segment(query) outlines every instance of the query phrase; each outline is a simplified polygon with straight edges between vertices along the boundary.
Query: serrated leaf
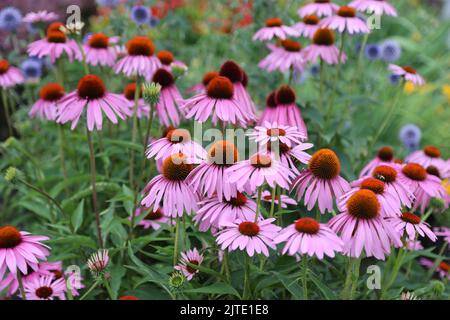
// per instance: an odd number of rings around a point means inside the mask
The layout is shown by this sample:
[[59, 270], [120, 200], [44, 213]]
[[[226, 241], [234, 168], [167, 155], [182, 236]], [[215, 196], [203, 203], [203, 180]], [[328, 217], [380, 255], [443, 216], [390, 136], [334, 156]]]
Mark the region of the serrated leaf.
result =
[[83, 221], [84, 205], [84, 198], [78, 205], [76, 209], [73, 212], [71, 218], [71, 222], [75, 232], [78, 230], [81, 225]]

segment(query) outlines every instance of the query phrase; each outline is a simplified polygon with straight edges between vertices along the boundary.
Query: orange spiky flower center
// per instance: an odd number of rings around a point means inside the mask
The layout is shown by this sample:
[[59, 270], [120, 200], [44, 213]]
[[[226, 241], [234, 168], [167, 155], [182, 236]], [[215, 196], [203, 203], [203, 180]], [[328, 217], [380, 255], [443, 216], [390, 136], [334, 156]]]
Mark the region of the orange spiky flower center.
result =
[[335, 153], [330, 149], [322, 149], [314, 153], [309, 162], [309, 168], [315, 177], [322, 179], [328, 180], [333, 179], [339, 175], [340, 171], [340, 163], [339, 159]]

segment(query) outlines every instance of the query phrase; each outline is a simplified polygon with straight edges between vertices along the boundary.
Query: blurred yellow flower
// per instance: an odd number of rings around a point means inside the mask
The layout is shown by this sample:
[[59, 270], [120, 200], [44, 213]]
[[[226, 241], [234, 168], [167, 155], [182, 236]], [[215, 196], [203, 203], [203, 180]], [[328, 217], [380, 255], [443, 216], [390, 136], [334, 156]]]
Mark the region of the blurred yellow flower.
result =
[[446, 84], [444, 86], [443, 84], [442, 91], [443, 95], [447, 97], [447, 98], [450, 103], [450, 85]]
[[416, 89], [416, 88], [412, 82], [408, 81], [406, 81], [404, 87], [404, 91], [406, 94], [410, 94], [414, 92]]
[[448, 195], [450, 195], [450, 183], [449, 179], [446, 179], [442, 181], [442, 185], [446, 190]]
[[411, 36], [412, 40], [416, 42], [420, 42], [422, 39], [422, 34], [418, 32], [414, 32]]

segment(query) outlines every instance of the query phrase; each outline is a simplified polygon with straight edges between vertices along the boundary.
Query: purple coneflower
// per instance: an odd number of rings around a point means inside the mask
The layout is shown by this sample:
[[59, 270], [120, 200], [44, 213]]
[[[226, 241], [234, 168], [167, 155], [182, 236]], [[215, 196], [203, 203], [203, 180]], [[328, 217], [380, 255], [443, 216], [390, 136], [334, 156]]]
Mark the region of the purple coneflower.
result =
[[30, 56], [37, 56], [38, 58], [42, 58], [48, 56], [53, 65], [57, 59], [61, 57], [63, 53], [66, 53], [70, 63], [74, 58], [78, 60], [82, 60], [82, 56], [77, 44], [74, 39], [68, 39], [64, 33], [60, 31], [55, 30], [53, 31], [50, 27], [46, 37], [46, 38], [38, 40], [29, 44], [27, 51]]
[[224, 197], [227, 201], [236, 196], [237, 190], [235, 184], [230, 182], [228, 175], [224, 171], [238, 161], [238, 152], [236, 147], [233, 143], [223, 140], [221, 140], [214, 143], [209, 150], [207, 160], [203, 162], [198, 166], [192, 170], [187, 179], [194, 190], [208, 197], [212, 197], [215, 193], [220, 201], [222, 201]]
[[380, 260], [384, 260], [386, 255], [390, 254], [392, 244], [398, 247], [402, 245], [399, 235], [388, 222], [383, 219], [380, 214], [380, 204], [374, 192], [364, 189], [362, 189], [353, 194], [348, 200], [345, 209], [339, 214], [331, 219], [328, 224], [330, 228], [339, 234], [344, 243], [343, 253], [351, 257], [360, 257], [364, 248], [366, 256], [369, 257], [373, 256]]
[[165, 159], [162, 166], [162, 173], [151, 180], [143, 190], [145, 196], [141, 202], [142, 206], [151, 207], [156, 210], [162, 206], [163, 210], [171, 217], [175, 218], [180, 217], [185, 213], [189, 215], [193, 212], [198, 210], [197, 203], [199, 200], [199, 195], [191, 189], [187, 183], [186, 178], [193, 169], [193, 165], [189, 162], [184, 154], [183, 153], [173, 154]]
[[[127, 99], [129, 103], [128, 104], [131, 113], [134, 113], [135, 102], [136, 86], [136, 82], [134, 82], [126, 85], [124, 89], [123, 96]], [[137, 113], [136, 111], [137, 118], [147, 117], [148, 118], [150, 114], [150, 109], [143, 99], [142, 90], [139, 90], [139, 94], [137, 106]]]
[[301, 133], [297, 127], [293, 126], [289, 126], [278, 124], [276, 121], [274, 122], [265, 121], [262, 125], [255, 127], [253, 132], [249, 133], [248, 136], [256, 142], [262, 146], [276, 142], [283, 143], [287, 145], [288, 147], [292, 147], [302, 143], [302, 141], [306, 140], [306, 136]]
[[165, 131], [163, 137], [150, 143], [146, 152], [146, 155], [148, 159], [155, 157], [156, 160], [165, 159], [173, 154], [182, 153], [191, 160], [196, 161], [206, 159], [207, 153], [200, 144], [193, 140], [192, 140], [190, 132], [186, 129], [177, 129], [169, 126]]
[[292, 40], [287, 39], [281, 41], [281, 47], [278, 47], [272, 44], [268, 44], [267, 47], [272, 51], [264, 59], [259, 62], [258, 67], [267, 71], [270, 72], [277, 70], [281, 72], [286, 72], [290, 70], [294, 70], [298, 72], [303, 73], [306, 62], [303, 56], [302, 48], [300, 43]]
[[352, 186], [357, 187], [350, 190], [346, 193], [339, 199], [338, 206], [340, 209], [340, 211], [343, 211], [348, 200], [354, 193], [361, 189], [365, 189], [373, 191], [375, 193], [380, 204], [380, 213], [382, 217], [399, 217], [401, 214], [401, 204], [395, 191], [391, 189], [389, 191], [386, 187], [384, 182], [380, 180], [370, 177], [361, 179], [354, 183], [352, 183]]
[[437, 239], [437, 237], [430, 228], [429, 224], [421, 220], [421, 217], [409, 212], [402, 212], [401, 216], [393, 217], [388, 217], [387, 220], [394, 228], [398, 232], [401, 237], [406, 233], [407, 238], [411, 241], [415, 241], [415, 240], [419, 234], [422, 238], [423, 237], [427, 236], [431, 241], [435, 242]]
[[320, 17], [323, 16], [330, 16], [334, 14], [339, 8], [339, 6], [333, 3], [329, 0], [314, 0], [313, 3], [309, 3], [300, 8], [298, 11], [299, 16], [303, 18], [304, 17], [310, 15], [316, 15]]
[[308, 46], [304, 49], [304, 56], [307, 61], [311, 62], [315, 62], [319, 58], [331, 65], [341, 63], [345, 63], [347, 59], [346, 55], [337, 48], [335, 44], [335, 35], [333, 31], [327, 28], [320, 28], [315, 32], [312, 40], [312, 44]]
[[214, 78], [220, 75], [219, 74], [219, 73], [215, 71], [209, 71], [203, 75], [202, 82], [194, 85], [187, 90], [189, 93], [200, 94], [204, 94], [206, 93], [206, 89], [210, 81]]
[[269, 203], [272, 203], [272, 198], [276, 206], [277, 205], [279, 205], [281, 199], [281, 208], [287, 208], [288, 205], [296, 206], [297, 204], [296, 200], [293, 199], [286, 195], [275, 195], [274, 200], [272, 197], [272, 193], [266, 190], [262, 192], [261, 197], [261, 201]]
[[421, 86], [425, 85], [425, 81], [423, 77], [417, 73], [416, 69], [413, 68], [409, 66], [404, 66], [402, 67], [394, 64], [390, 64], [389, 66], [389, 70], [395, 75], [403, 77], [406, 81], [409, 81], [415, 85], [420, 86]]
[[256, 120], [256, 109], [254, 104], [251, 98], [246, 89], [248, 78], [244, 70], [235, 62], [231, 60], [227, 60], [220, 68], [219, 75], [228, 78], [232, 82], [233, 86], [234, 97], [241, 106], [250, 119], [246, 122], [251, 122]]
[[93, 66], [102, 66], [113, 67], [117, 58], [117, 49], [113, 45], [117, 44], [119, 37], [109, 37], [102, 33], [96, 33], [91, 35], [87, 39], [87, 43], [83, 45], [86, 58], [86, 63]]
[[109, 254], [108, 250], [104, 249], [100, 250], [99, 250], [91, 255], [87, 262], [87, 265], [90, 271], [97, 273], [99, 273], [105, 271], [108, 265], [109, 261]]
[[162, 50], [157, 53], [157, 57], [160, 61], [162, 65], [163, 66], [161, 67], [170, 72], [172, 71], [172, 67], [173, 65], [177, 65], [185, 67], [187, 67], [185, 63], [179, 60], [176, 60], [172, 52], [166, 50]]
[[444, 172], [447, 166], [447, 164], [445, 160], [441, 158], [441, 153], [440, 149], [434, 146], [425, 146], [422, 150], [418, 150], [412, 153], [405, 158], [405, 161], [409, 163], [416, 163], [421, 165], [425, 168], [432, 166], [436, 167], [440, 172]]
[[[199, 227], [200, 231], [204, 232], [210, 229], [220, 229], [224, 228], [226, 224], [240, 219], [244, 221], [255, 221], [256, 203], [251, 199], [244, 195], [243, 193], [237, 192], [235, 196], [231, 197], [229, 200], [223, 199], [221, 200], [216, 196], [202, 200], [199, 204], [200, 208], [195, 216], [193, 220]], [[260, 221], [261, 217], [259, 217]]]
[[355, 8], [359, 11], [377, 15], [381, 16], [381, 15], [385, 14], [389, 16], [397, 17], [397, 11], [388, 1], [384, 0], [354, 0], [348, 5]]
[[38, 117], [39, 118], [53, 121], [56, 119], [58, 112], [58, 105], [65, 94], [63, 86], [57, 83], [48, 83], [41, 89], [39, 93], [40, 97], [35, 103], [30, 110], [29, 115], [32, 118]]
[[136, 76], [144, 77], [146, 81], [151, 81], [152, 78], [157, 69], [161, 67], [161, 61], [154, 55], [155, 47], [152, 41], [147, 36], [136, 36], [127, 42], [127, 55], [125, 56], [117, 62], [114, 68], [116, 73], [123, 72], [127, 77]]
[[394, 153], [392, 148], [387, 146], [380, 148], [377, 153], [377, 156], [373, 159], [361, 170], [359, 178], [369, 175], [377, 166], [384, 164], [393, 163], [394, 159]]
[[[437, 266], [436, 271], [442, 279], [445, 279], [450, 280], [450, 264], [445, 261], [441, 261]], [[420, 260], [420, 264], [429, 269], [434, 268], [434, 262], [430, 260], [425, 258], [421, 258]]]
[[307, 217], [299, 219], [281, 231], [274, 241], [276, 244], [286, 242], [281, 254], [285, 254], [287, 253], [292, 256], [297, 254], [306, 255], [311, 257], [315, 255], [320, 261], [326, 255], [332, 258], [334, 257], [336, 252], [341, 252], [344, 244], [334, 231], [329, 228], [326, 224], [321, 224], [314, 219]]
[[268, 154], [257, 153], [247, 160], [240, 161], [226, 170], [226, 174], [229, 174], [229, 180], [231, 183], [235, 183], [238, 191], [245, 192], [252, 194], [266, 182], [271, 188], [278, 186], [284, 189], [288, 189], [291, 181], [294, 176], [293, 172], [279, 161], [275, 159]]
[[48, 10], [39, 10], [41, 11], [34, 12], [30, 12], [26, 14], [22, 21], [26, 23], [30, 23], [33, 24], [43, 22], [48, 22], [53, 21], [58, 19], [58, 15], [56, 13], [47, 11]]
[[[160, 229], [162, 224], [166, 224], [169, 223], [169, 218], [165, 215], [163, 210], [160, 208], [156, 210], [152, 210], [147, 207], [141, 206], [135, 210], [135, 219], [139, 219], [141, 215], [145, 217], [139, 221], [138, 225], [142, 225], [144, 229], [150, 229], [156, 230]], [[132, 218], [130, 216], [130, 221]]]
[[341, 33], [346, 32], [352, 34], [369, 33], [370, 31], [368, 27], [366, 22], [357, 16], [356, 10], [352, 7], [348, 6], [341, 6], [338, 10], [335, 16], [330, 16], [323, 19], [320, 23], [321, 27], [326, 27], [330, 29], [339, 31]]
[[298, 199], [302, 198], [309, 211], [318, 203], [320, 212], [323, 214], [327, 211], [332, 212], [334, 200], [338, 198], [351, 188], [349, 183], [340, 176], [340, 161], [336, 154], [331, 149], [321, 149], [314, 154], [309, 161], [307, 170], [302, 170], [297, 178], [295, 178], [292, 184], [292, 189], [296, 189]]
[[252, 38], [255, 42], [257, 40], [264, 41], [268, 41], [276, 37], [283, 40], [290, 36], [295, 37], [299, 35], [297, 31], [291, 27], [283, 25], [283, 21], [279, 18], [271, 18], [266, 20], [265, 26], [257, 31]]
[[181, 253], [181, 256], [179, 264], [174, 267], [177, 270], [181, 271], [188, 281], [192, 280], [193, 276], [200, 271], [188, 265], [188, 263], [198, 266], [202, 263], [204, 258], [203, 257], [198, 251], [195, 247], [194, 249], [186, 251]]
[[164, 126], [171, 126], [169, 125], [178, 126], [180, 123], [180, 111], [178, 106], [178, 102], [183, 100], [182, 96], [178, 89], [175, 85], [175, 80], [171, 73], [165, 69], [161, 68], [154, 73], [152, 81], [157, 84], [161, 85], [160, 98], [156, 105], [156, 112], [158, 115], [159, 119]]
[[302, 36], [308, 38], [312, 38], [317, 29], [320, 27], [319, 22], [320, 24], [320, 19], [315, 15], [308, 15], [303, 17], [302, 21], [299, 22], [292, 26], [299, 34], [299, 36]]
[[228, 78], [221, 76], [217, 76], [212, 79], [207, 86], [205, 94], [199, 94], [182, 102], [180, 109], [184, 111], [187, 119], [193, 118], [199, 122], [206, 122], [211, 116], [213, 125], [217, 125], [218, 120], [235, 125], [239, 124], [244, 127], [253, 118], [240, 105], [234, 94], [234, 88], [233, 84]]
[[57, 118], [57, 122], [63, 124], [67, 122], [72, 122], [71, 129], [73, 130], [77, 125], [85, 109], [86, 109], [87, 127], [89, 131], [93, 131], [94, 127], [98, 130], [102, 130], [103, 118], [103, 112], [114, 125], [118, 122], [117, 116], [123, 120], [131, 114], [129, 107], [129, 102], [121, 95], [108, 92], [104, 83], [98, 76], [90, 74], [80, 79], [76, 90], [68, 94], [60, 100], [59, 104], [60, 112]]
[[43, 276], [37, 275], [29, 279], [24, 284], [25, 295], [27, 300], [52, 300], [56, 298], [60, 300], [66, 300], [65, 296], [66, 286], [64, 278], [54, 279], [54, 276]]
[[272, 223], [276, 220], [272, 218], [259, 221], [250, 220], [252, 221], [237, 219], [237, 221], [225, 223], [225, 228], [218, 233], [216, 240], [221, 249], [224, 250], [228, 248], [228, 251], [233, 251], [238, 249], [242, 251], [245, 250], [251, 258], [255, 253], [262, 254], [268, 257], [269, 255], [268, 247], [275, 250], [276, 248], [274, 241], [278, 233], [281, 228]]
[[25, 79], [24, 78], [21, 72], [18, 68], [11, 66], [7, 60], [1, 59], [0, 60], [0, 88], [6, 89], [15, 86], [15, 85], [23, 83]]
[[46, 260], [49, 254], [48, 247], [40, 242], [50, 239], [45, 236], [34, 236], [27, 232], [18, 230], [11, 226], [5, 226], [0, 228], [0, 279], [2, 279], [7, 269], [13, 274], [16, 275], [18, 271], [25, 275], [28, 274], [28, 268], [35, 270], [37, 269], [39, 260], [41, 261]]

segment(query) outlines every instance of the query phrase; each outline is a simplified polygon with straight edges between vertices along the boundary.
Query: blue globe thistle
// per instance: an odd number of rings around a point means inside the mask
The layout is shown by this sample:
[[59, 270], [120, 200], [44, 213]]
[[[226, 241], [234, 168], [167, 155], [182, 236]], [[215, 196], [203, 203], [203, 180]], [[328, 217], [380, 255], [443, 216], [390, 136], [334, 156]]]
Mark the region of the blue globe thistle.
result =
[[318, 64], [313, 64], [310, 68], [309, 70], [310, 74], [314, 77], [319, 75], [320, 71], [320, 65]]
[[417, 126], [413, 124], [405, 124], [400, 130], [399, 134], [399, 138], [407, 149], [411, 152], [417, 150], [420, 144], [422, 134], [420, 128]]
[[386, 40], [380, 45], [381, 59], [387, 62], [393, 62], [397, 60], [401, 57], [402, 50], [400, 45], [397, 41], [393, 40]]
[[157, 26], [160, 22], [160, 19], [157, 17], [152, 15], [149, 20], [149, 23], [148, 23], [151, 28], [153, 28]]
[[380, 47], [376, 44], [369, 44], [365, 47], [364, 52], [364, 54], [367, 59], [372, 60], [376, 60], [380, 58]]
[[22, 15], [20, 11], [16, 8], [14, 7], [7, 7], [0, 11], [0, 30], [12, 31], [19, 27], [22, 21]]
[[113, 8], [117, 6], [119, 4], [119, 0], [96, 0], [97, 4], [102, 7], [109, 7]]
[[23, 61], [20, 67], [26, 79], [38, 79], [41, 77], [42, 73], [42, 63], [39, 59], [33, 58], [28, 58], [27, 60]]
[[390, 74], [389, 76], [389, 80], [392, 85], [396, 85], [400, 82], [401, 76], [394, 74]]
[[135, 23], [139, 25], [142, 24], [149, 24], [151, 16], [151, 12], [149, 8], [145, 6], [137, 5], [139, 6], [134, 6], [131, 10], [131, 18]]

